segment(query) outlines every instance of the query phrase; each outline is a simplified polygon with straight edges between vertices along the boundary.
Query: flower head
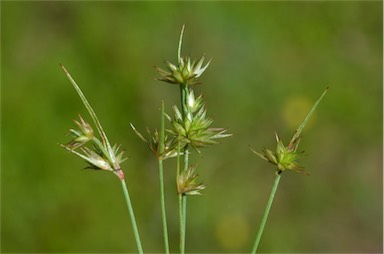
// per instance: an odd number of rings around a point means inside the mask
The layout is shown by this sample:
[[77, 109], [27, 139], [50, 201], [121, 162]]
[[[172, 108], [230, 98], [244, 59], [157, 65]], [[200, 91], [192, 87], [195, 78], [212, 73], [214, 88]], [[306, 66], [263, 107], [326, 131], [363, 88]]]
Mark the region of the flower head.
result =
[[202, 56], [199, 61], [194, 60], [192, 61], [190, 57], [184, 57], [180, 58], [178, 65], [175, 65], [169, 62], [166, 62], [166, 66], [167, 70], [162, 69], [158, 67], [155, 67], [161, 76], [158, 80], [173, 84], [188, 85], [193, 85], [198, 84], [197, 80], [208, 67], [210, 63], [210, 61], [203, 66], [203, 63], [206, 57]]
[[[91, 150], [91, 148], [85, 146], [80, 148], [81, 152], [79, 152], [65, 145], [60, 145], [72, 153], [76, 154], [90, 164], [88, 165], [90, 166], [86, 167], [86, 168], [98, 170], [103, 170], [112, 171], [121, 170], [119, 169], [114, 169], [113, 163], [111, 162], [105, 152], [101, 150], [98, 146], [94, 145]], [[114, 152], [117, 163], [121, 163], [125, 161], [126, 159], [127, 158], [123, 158], [124, 151], [120, 152], [119, 151], [120, 146], [115, 145], [113, 148], [113, 152]]]
[[217, 144], [216, 139], [222, 138], [230, 136], [225, 129], [221, 128], [210, 128], [213, 121], [212, 119], [206, 116], [206, 110], [202, 101], [202, 97], [200, 95], [196, 100], [192, 90], [188, 90], [187, 98], [187, 102], [184, 106], [184, 110], [183, 114], [176, 106], [173, 107], [174, 113], [174, 119], [169, 118], [173, 127], [173, 130], [169, 130], [170, 133], [174, 135], [179, 143], [181, 148], [189, 144], [199, 152], [198, 148], [206, 147], [211, 144]]
[[291, 147], [289, 146], [285, 147], [282, 141], [278, 137], [277, 133], [275, 133], [277, 143], [277, 147], [275, 152], [273, 152], [267, 148], [263, 148], [262, 153], [256, 151], [251, 148], [254, 153], [263, 159], [277, 166], [277, 174], [287, 169], [298, 172], [302, 172], [304, 171], [303, 167], [298, 164], [296, 160], [300, 158], [303, 152], [296, 152], [295, 147]]
[[186, 195], [201, 195], [200, 191], [205, 189], [206, 187], [207, 186], [197, 182], [198, 174], [195, 173], [195, 166], [191, 166], [188, 170], [182, 172], [177, 178], [177, 189], [179, 194]]
[[79, 114], [80, 122], [75, 120], [74, 121], [77, 126], [78, 126], [79, 130], [71, 129], [70, 130], [70, 135], [74, 137], [74, 139], [66, 145], [74, 149], [78, 148], [80, 147], [88, 142], [94, 138], [94, 132], [90, 124], [84, 121], [84, 119]]
[[177, 156], [177, 151], [175, 145], [174, 146], [175, 143], [173, 139], [169, 140], [167, 135], [164, 136], [164, 151], [160, 153], [160, 135], [156, 128], [153, 133], [153, 135], [149, 129], [147, 129], [148, 138], [144, 138], [144, 136], [138, 131], [136, 129], [133, 124], [130, 124], [135, 133], [150, 149], [157, 158], [163, 160]]
[[198, 84], [197, 80], [208, 67], [210, 63], [210, 61], [204, 65], [205, 56], [202, 56], [198, 61], [194, 60], [192, 61], [190, 57], [181, 57], [181, 49], [184, 30], [185, 27], [183, 25], [181, 32], [179, 41], [178, 52], [178, 64], [176, 65], [171, 63], [167, 61], [166, 64], [166, 70], [162, 69], [163, 68], [156, 67], [156, 71], [157, 70], [161, 76], [158, 80], [173, 84], [177, 84], [187, 86]]

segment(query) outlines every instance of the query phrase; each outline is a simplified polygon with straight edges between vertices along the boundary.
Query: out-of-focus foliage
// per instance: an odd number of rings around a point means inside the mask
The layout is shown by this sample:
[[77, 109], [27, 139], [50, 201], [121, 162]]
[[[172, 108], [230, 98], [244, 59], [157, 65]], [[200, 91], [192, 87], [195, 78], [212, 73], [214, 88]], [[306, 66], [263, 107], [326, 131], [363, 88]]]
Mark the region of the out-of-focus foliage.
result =
[[[163, 247], [157, 164], [155, 159], [130, 128], [130, 121], [139, 129], [160, 127], [160, 100], [165, 100], [167, 113], [179, 100], [179, 92], [176, 86], [154, 80], [158, 75], [152, 66], [162, 66], [163, 60], [176, 61], [178, 38], [182, 24], [186, 25], [183, 52], [194, 58], [205, 54], [212, 61], [197, 87], [207, 102], [208, 114], [214, 117], [215, 125], [227, 128], [233, 135], [219, 145], [202, 149], [202, 155], [192, 156], [191, 161], [197, 164], [200, 179], [208, 186], [203, 195], [188, 200], [187, 252], [249, 252], [273, 182], [274, 173], [266, 162], [259, 159], [248, 148], [249, 143], [256, 149], [274, 146], [273, 132], [277, 131], [283, 140], [288, 140], [311, 106], [327, 85], [331, 88], [303, 133], [305, 137], [300, 145], [306, 155], [300, 161], [312, 176], [305, 176], [284, 172], [259, 250], [265, 252], [382, 252], [382, 2], [191, 2], [69, 2], [1, 2], [1, 117], [1, 252], [136, 252], [128, 215], [119, 183], [112, 174], [81, 169], [88, 165], [57, 145], [71, 140], [63, 135], [73, 126], [72, 120], [80, 113], [86, 121], [90, 120], [80, 100], [59, 66], [64, 64], [81, 87], [97, 113], [111, 142], [123, 144], [129, 159], [123, 164], [145, 252], [163, 251]], [[178, 219], [174, 159], [165, 161], [166, 194], [171, 250], [178, 251]]]

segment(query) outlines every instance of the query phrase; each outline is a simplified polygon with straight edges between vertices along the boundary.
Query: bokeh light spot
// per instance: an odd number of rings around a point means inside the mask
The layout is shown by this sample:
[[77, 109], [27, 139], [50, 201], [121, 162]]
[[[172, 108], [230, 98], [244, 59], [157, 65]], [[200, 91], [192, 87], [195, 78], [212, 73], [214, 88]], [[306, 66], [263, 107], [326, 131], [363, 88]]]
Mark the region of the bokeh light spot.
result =
[[[313, 103], [308, 97], [304, 96], [297, 95], [291, 97], [285, 102], [281, 111], [282, 117], [285, 123], [289, 128], [294, 129], [298, 128], [306, 116], [310, 109]], [[305, 128], [307, 129], [311, 128], [316, 121], [316, 113], [315, 111]]]
[[249, 239], [249, 226], [244, 216], [239, 214], [228, 214], [228, 215], [221, 217], [216, 225], [216, 237], [221, 247], [226, 250], [231, 251], [236, 251], [240, 250]]

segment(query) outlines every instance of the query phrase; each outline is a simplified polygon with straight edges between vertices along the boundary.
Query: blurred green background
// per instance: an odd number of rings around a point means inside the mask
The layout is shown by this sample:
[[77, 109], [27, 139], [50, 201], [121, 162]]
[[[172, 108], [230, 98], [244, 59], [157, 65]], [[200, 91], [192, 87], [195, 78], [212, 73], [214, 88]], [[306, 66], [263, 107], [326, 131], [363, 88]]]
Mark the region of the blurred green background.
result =
[[[274, 167], [252, 154], [249, 148], [275, 147], [274, 130], [287, 142], [307, 111], [326, 86], [330, 86], [330, 91], [321, 103], [311, 124], [304, 131], [301, 146], [306, 155], [301, 161], [310, 173], [308, 177], [288, 171], [283, 175], [260, 247], [260, 252], [298, 253], [382, 252], [383, 199], [382, 190], [382, 2], [137, 2], [1, 2], [2, 101], [1, 117], [1, 252], [135, 252], [136, 248], [126, 207], [118, 180], [113, 174], [82, 169], [86, 163], [58, 146], [70, 140], [65, 135], [74, 125], [72, 121], [79, 113], [90, 120], [79, 98], [60, 68], [58, 63], [63, 63], [81, 87], [96, 111], [111, 141], [121, 143], [130, 159], [123, 164], [143, 243], [145, 252], [163, 252], [163, 246], [156, 161], [148, 149], [134, 134], [129, 126], [130, 121], [139, 129], [159, 127], [159, 105], [164, 98], [167, 111], [171, 112], [172, 105], [180, 103], [178, 87], [154, 80], [158, 76], [153, 66], [163, 66], [164, 60], [176, 61], [178, 37], [182, 24], [186, 25], [183, 53], [197, 58], [204, 54], [213, 60], [196, 90], [203, 93], [215, 126], [228, 128], [233, 136], [193, 157], [201, 178], [208, 186], [203, 196], [188, 198], [187, 252], [250, 252], [274, 178]], [[172, 252], [178, 251], [178, 216], [174, 180], [175, 160], [165, 162], [167, 208]]]

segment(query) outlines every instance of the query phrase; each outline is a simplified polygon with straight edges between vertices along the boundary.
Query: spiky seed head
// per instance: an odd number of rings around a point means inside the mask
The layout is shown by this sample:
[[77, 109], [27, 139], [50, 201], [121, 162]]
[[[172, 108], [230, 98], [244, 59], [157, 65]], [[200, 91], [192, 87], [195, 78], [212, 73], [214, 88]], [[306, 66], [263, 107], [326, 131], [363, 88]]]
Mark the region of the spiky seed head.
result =
[[160, 137], [159, 132], [155, 129], [152, 135], [151, 130], [147, 129], [148, 138], [146, 138], [135, 128], [133, 124], [130, 124], [132, 129], [135, 133], [143, 142], [147, 144], [147, 145], [155, 156], [159, 159], [164, 160], [170, 158], [176, 157], [178, 153], [177, 154], [176, 143], [177, 143], [174, 138], [170, 139], [169, 139], [167, 135], [164, 136], [164, 150], [162, 154], [160, 151]]
[[190, 57], [182, 57], [177, 66], [167, 61], [166, 64], [166, 70], [162, 69], [163, 68], [156, 67], [156, 69], [161, 76], [158, 80], [173, 84], [185, 85], [189, 86], [193, 85], [198, 84], [197, 80], [203, 73], [208, 67], [210, 63], [210, 61], [203, 66], [203, 64], [205, 57], [203, 56], [196, 64], [196, 60], [192, 61]]
[[93, 129], [89, 123], [87, 123], [79, 114], [80, 121], [74, 120], [73, 120], [79, 129], [80, 130], [70, 129], [70, 135], [74, 137], [72, 141], [67, 144], [67, 146], [73, 149], [76, 149], [82, 146], [95, 137]]
[[285, 147], [283, 143], [280, 139], [276, 133], [275, 135], [277, 143], [276, 151], [274, 152], [268, 149], [263, 148], [261, 153], [257, 152], [251, 148], [252, 151], [257, 155], [268, 162], [277, 166], [277, 174], [287, 169], [298, 172], [304, 172], [304, 168], [296, 162], [301, 156], [303, 152], [296, 152], [296, 150], [293, 150], [288, 147]]
[[93, 129], [90, 124], [85, 121], [84, 120], [79, 114], [80, 122], [76, 121], [76, 120], [74, 121], [77, 125], [84, 135], [90, 139], [92, 139], [94, 137], [94, 133]]
[[217, 143], [216, 139], [227, 137], [232, 135], [228, 134], [226, 130], [221, 128], [209, 128], [213, 122], [210, 118], [206, 116], [206, 110], [202, 102], [202, 98], [200, 95], [196, 100], [192, 90], [188, 88], [187, 99], [186, 104], [184, 108], [184, 116], [176, 106], [173, 107], [174, 113], [174, 118], [170, 120], [174, 130], [168, 130], [171, 134], [175, 136], [181, 148], [188, 144], [189, 144], [199, 152], [199, 148], [205, 147], [209, 145]]
[[195, 166], [192, 166], [188, 168], [188, 170], [182, 172], [177, 178], [177, 190], [179, 194], [184, 195], [201, 195], [200, 191], [204, 190], [206, 187], [206, 185], [197, 182], [198, 174], [195, 173]]

